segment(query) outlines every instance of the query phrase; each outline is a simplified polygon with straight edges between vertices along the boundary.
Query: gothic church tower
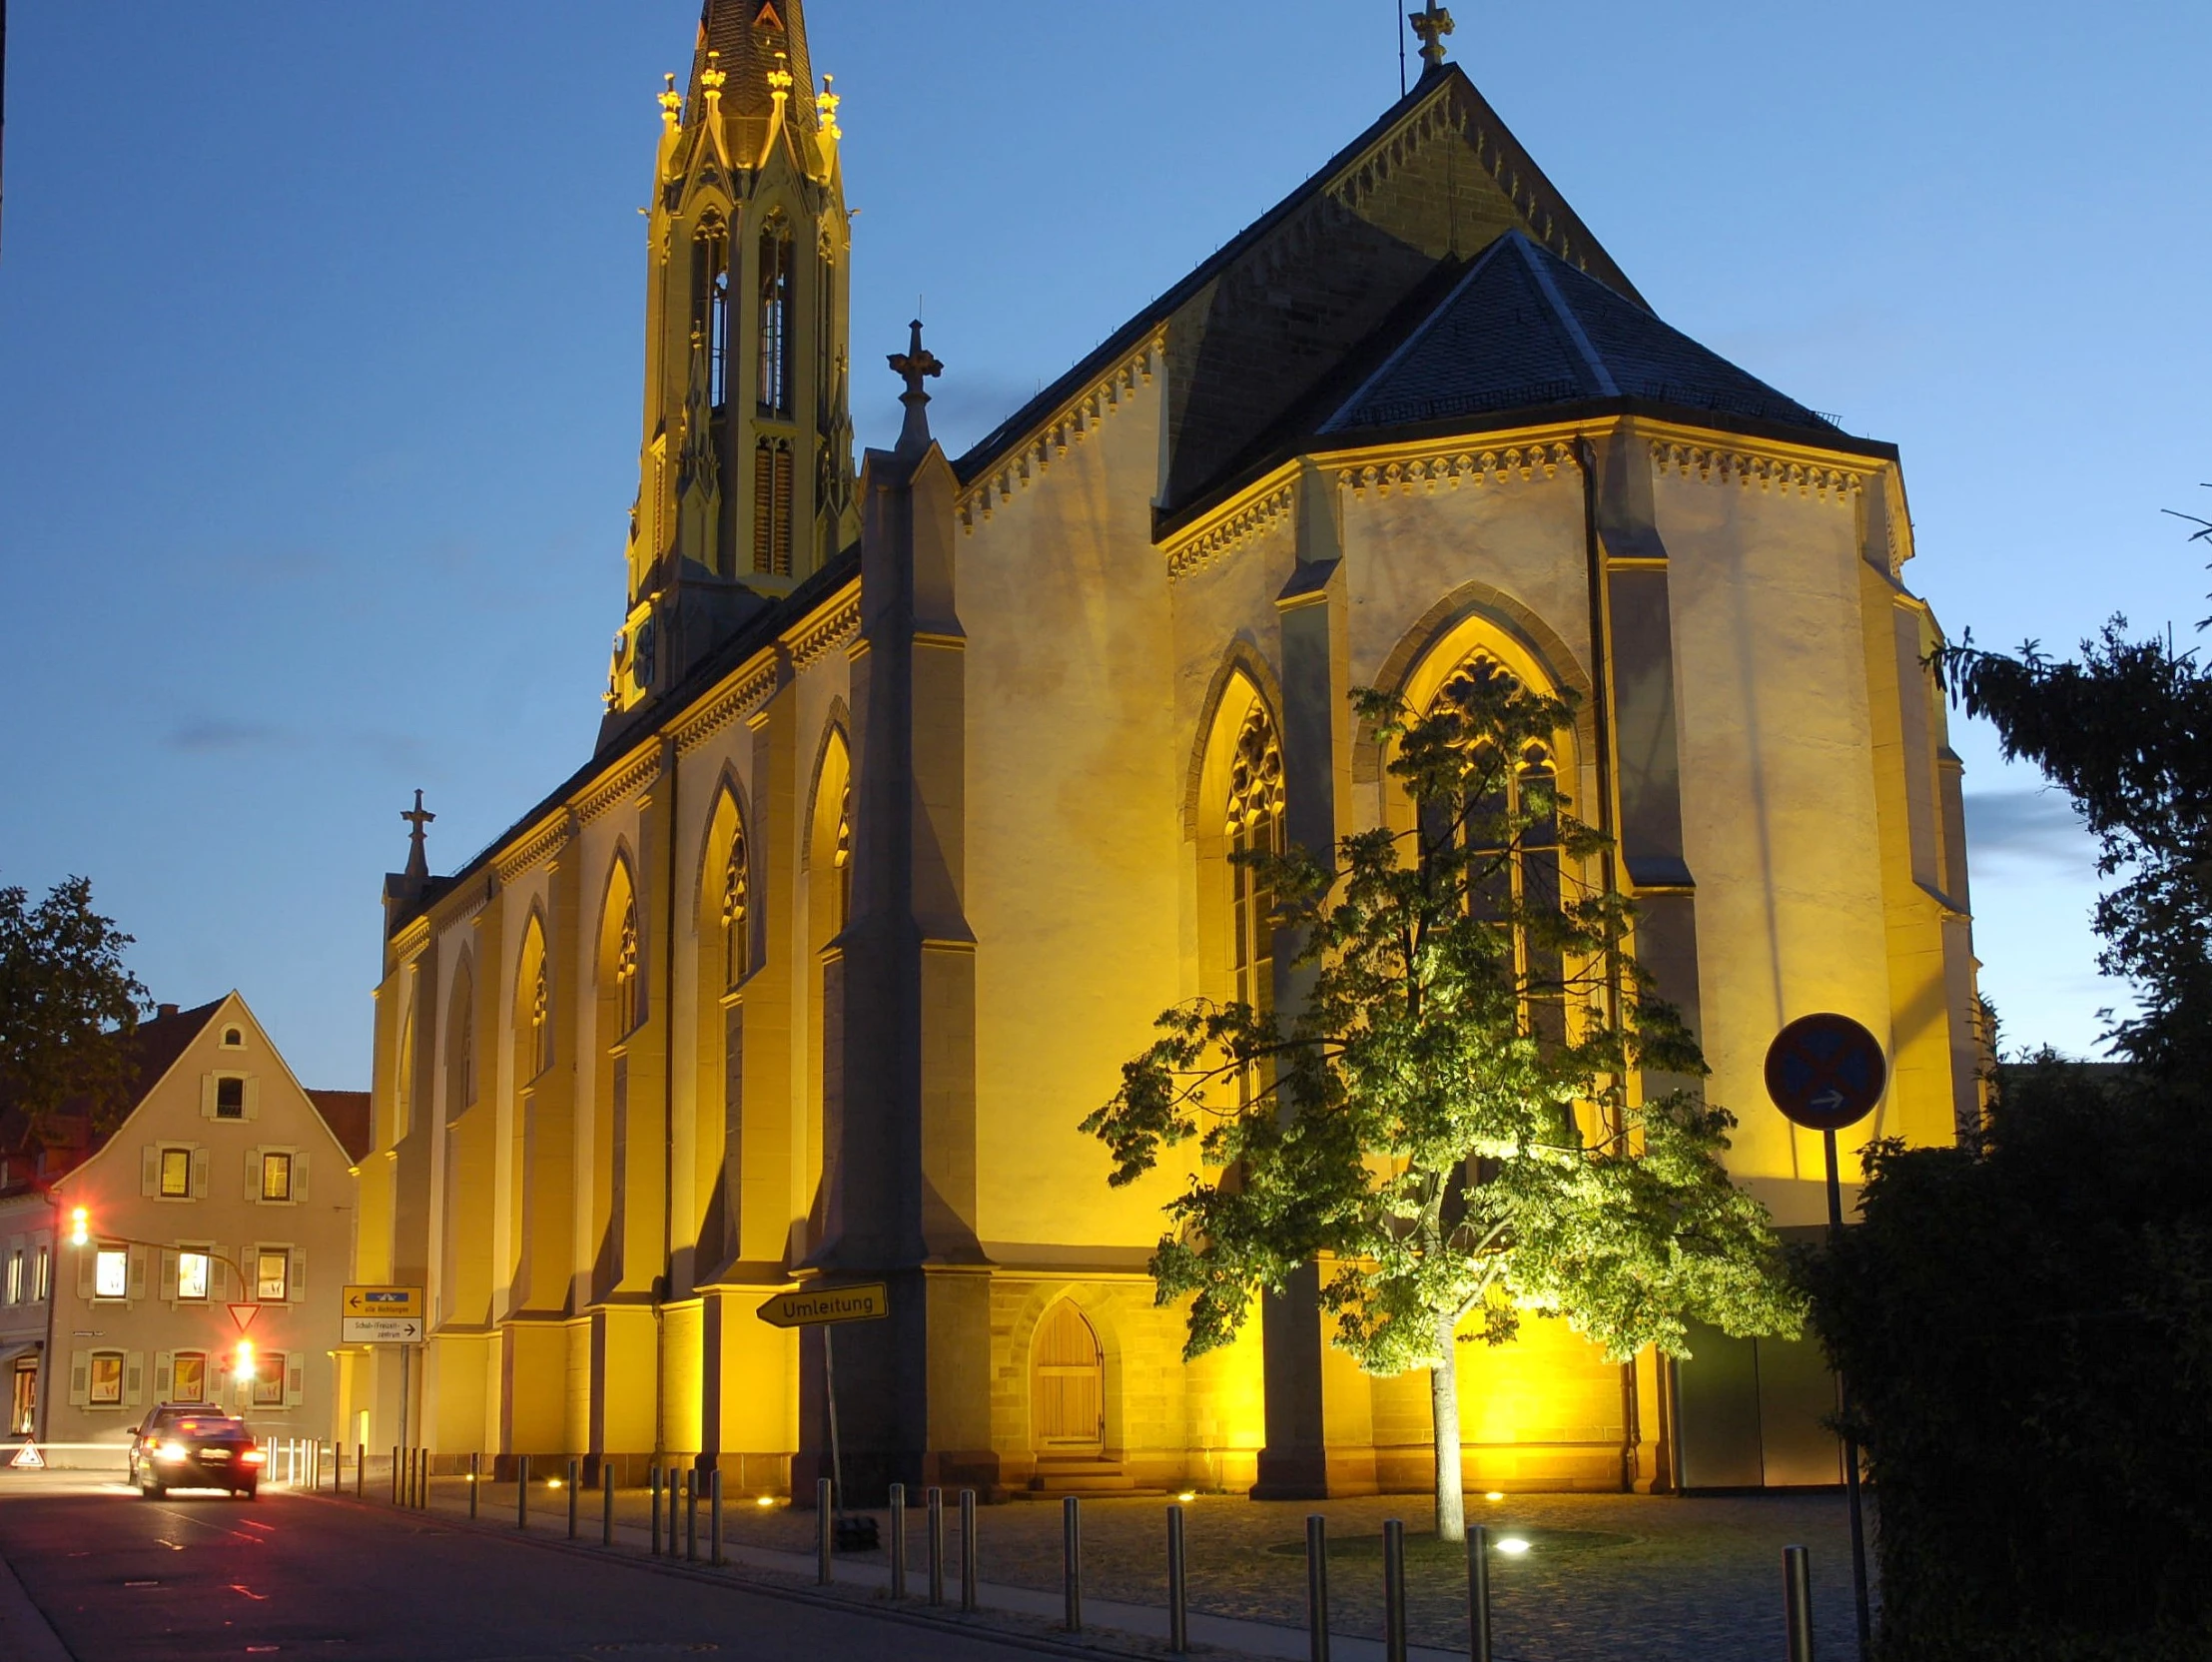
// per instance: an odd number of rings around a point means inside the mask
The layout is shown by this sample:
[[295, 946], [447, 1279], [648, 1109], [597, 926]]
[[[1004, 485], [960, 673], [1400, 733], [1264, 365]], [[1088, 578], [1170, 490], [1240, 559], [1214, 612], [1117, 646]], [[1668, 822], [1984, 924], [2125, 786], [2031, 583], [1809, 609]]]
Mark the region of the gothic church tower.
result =
[[627, 611], [612, 654], [603, 738], [626, 726], [629, 713], [666, 692], [771, 599], [785, 594], [859, 536], [848, 398], [848, 217], [838, 153], [837, 96], [815, 89], [800, 0], [706, 0], [687, 92], [668, 81], [649, 217], [644, 404], [640, 477], [627, 540]]

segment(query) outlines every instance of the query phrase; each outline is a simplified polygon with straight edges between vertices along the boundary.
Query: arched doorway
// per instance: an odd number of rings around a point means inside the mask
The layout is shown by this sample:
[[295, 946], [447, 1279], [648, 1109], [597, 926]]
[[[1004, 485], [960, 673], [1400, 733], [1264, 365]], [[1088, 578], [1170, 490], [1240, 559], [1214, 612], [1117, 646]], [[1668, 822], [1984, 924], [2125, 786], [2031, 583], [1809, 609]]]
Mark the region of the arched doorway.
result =
[[1105, 1370], [1103, 1350], [1093, 1326], [1073, 1301], [1064, 1298], [1053, 1304], [1040, 1323], [1033, 1349], [1032, 1380], [1034, 1442], [1039, 1455], [1084, 1457], [1102, 1454], [1105, 1444]]

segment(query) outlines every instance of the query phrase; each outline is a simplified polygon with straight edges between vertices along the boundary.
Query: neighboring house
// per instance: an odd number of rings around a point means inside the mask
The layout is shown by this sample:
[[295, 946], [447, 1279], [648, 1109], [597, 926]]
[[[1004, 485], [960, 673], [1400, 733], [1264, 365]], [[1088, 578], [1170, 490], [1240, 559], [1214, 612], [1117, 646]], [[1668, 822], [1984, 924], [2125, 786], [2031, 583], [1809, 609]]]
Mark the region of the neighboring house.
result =
[[[219, 1400], [271, 1435], [328, 1435], [333, 1411], [331, 1354], [339, 1340], [339, 1291], [354, 1241], [355, 1163], [367, 1130], [366, 1093], [304, 1091], [238, 993], [186, 1012], [167, 1005], [135, 1035], [136, 1076], [131, 1106], [114, 1131], [98, 1136], [81, 1113], [63, 1115], [37, 1140], [17, 1125], [0, 1179], [0, 1366], [10, 1370], [11, 1433], [33, 1433], [67, 1458], [125, 1440], [147, 1406], [164, 1399]], [[242, 1371], [241, 1337], [252, 1343], [252, 1376]], [[78, 1208], [86, 1214], [86, 1242], [72, 1241]]]

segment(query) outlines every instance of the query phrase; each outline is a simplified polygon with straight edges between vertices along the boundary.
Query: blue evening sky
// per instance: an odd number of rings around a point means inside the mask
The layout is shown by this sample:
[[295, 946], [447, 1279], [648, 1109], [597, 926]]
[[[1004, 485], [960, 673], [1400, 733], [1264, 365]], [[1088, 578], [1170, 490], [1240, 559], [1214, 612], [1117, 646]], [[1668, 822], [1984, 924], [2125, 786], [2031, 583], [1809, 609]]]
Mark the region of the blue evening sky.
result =
[[[0, 734], [0, 881], [41, 887], [77, 871], [138, 940], [133, 962], [160, 998], [192, 1003], [239, 986], [308, 1084], [367, 1084], [381, 874], [403, 861], [407, 793], [427, 790], [436, 868], [463, 861], [589, 753], [622, 586], [621, 531], [635, 482], [645, 200], [662, 70], [687, 66], [697, 0], [393, 0], [344, 7], [287, 0], [13, 0], [9, 17], [4, 219], [0, 219], [0, 603], [15, 635], [19, 697]], [[1552, 10], [1461, 0], [1453, 53], [1664, 317], [1798, 398], [1903, 448], [1920, 553], [1906, 575], [1955, 634], [2067, 644], [2111, 611], [2189, 631], [2207, 581], [2168, 506], [2212, 512], [2206, 105], [2212, 10], [2199, 0], [1883, 0], [1693, 15], [1611, 0]], [[1303, 178], [1397, 95], [1396, 7], [1315, 0], [811, 0], [815, 63], [838, 77], [855, 229], [856, 417], [864, 443], [896, 430], [895, 382], [866, 368], [900, 347], [919, 294], [947, 374], [932, 416], [956, 452]], [[1979, 951], [2010, 1038], [2087, 1050], [2115, 993], [2092, 973], [2090, 852], [2064, 807], [1964, 726]]]

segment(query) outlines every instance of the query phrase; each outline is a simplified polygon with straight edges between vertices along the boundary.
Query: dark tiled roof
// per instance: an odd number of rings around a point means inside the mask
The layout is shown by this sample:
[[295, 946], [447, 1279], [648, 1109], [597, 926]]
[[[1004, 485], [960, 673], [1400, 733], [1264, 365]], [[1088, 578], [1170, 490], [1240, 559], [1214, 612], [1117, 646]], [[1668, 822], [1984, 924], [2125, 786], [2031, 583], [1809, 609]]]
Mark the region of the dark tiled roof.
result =
[[[35, 1184], [24, 1182], [23, 1162], [37, 1153], [27, 1115], [13, 1103], [0, 1104], [0, 1148], [11, 1153], [6, 1194], [42, 1185], [75, 1168], [101, 1149], [112, 1133], [96, 1133], [85, 1102], [68, 1103], [48, 1118], [43, 1139], [46, 1155], [44, 1175]], [[132, 1071], [125, 1116], [144, 1099], [207, 1025], [225, 1000], [218, 999], [196, 1008], [158, 1016], [140, 1024], [127, 1042]]]
[[1836, 424], [1710, 351], [1515, 231], [1493, 243], [1384, 361], [1316, 429], [1328, 435], [1502, 412], [1623, 399], [1707, 412], [1835, 435]]
[[372, 1150], [370, 1094], [366, 1091], [310, 1089], [306, 1092], [327, 1126], [337, 1138], [357, 1165]]

